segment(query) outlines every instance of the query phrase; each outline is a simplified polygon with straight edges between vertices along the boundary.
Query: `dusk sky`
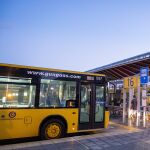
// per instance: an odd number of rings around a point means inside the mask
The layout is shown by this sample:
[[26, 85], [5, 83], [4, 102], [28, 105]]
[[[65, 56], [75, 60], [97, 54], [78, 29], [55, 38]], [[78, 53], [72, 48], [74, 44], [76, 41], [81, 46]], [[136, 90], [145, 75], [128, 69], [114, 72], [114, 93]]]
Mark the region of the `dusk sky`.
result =
[[80, 0], [0, 0], [0, 63], [7, 63], [24, 65], [45, 67], [61, 69], [85, 71], [130, 57], [150, 51], [150, 0]]

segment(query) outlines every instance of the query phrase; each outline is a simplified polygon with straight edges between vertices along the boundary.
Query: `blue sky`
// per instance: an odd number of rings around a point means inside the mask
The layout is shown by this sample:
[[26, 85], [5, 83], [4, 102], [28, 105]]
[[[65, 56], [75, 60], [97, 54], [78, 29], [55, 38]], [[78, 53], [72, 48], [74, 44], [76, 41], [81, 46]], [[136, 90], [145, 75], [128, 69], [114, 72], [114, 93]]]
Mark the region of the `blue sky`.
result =
[[124, 1], [118, 0], [0, 0], [0, 63], [9, 63], [25, 65], [46, 67], [53, 68], [84, 71], [111, 63], [117, 61], [133, 56], [147, 52], [150, 50], [150, 0], [128, 0]]

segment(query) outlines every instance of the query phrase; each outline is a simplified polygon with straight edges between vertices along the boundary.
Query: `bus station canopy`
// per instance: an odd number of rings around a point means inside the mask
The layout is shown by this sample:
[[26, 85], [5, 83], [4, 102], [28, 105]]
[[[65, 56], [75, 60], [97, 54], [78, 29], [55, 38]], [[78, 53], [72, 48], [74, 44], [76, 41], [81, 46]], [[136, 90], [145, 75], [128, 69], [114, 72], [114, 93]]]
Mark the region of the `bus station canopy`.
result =
[[140, 68], [145, 67], [150, 67], [150, 52], [146, 53], [129, 58], [116, 62], [100, 67], [92, 69], [86, 72], [96, 73], [105, 74], [110, 80], [114, 80], [123, 79], [124, 77], [133, 76], [140, 73]]

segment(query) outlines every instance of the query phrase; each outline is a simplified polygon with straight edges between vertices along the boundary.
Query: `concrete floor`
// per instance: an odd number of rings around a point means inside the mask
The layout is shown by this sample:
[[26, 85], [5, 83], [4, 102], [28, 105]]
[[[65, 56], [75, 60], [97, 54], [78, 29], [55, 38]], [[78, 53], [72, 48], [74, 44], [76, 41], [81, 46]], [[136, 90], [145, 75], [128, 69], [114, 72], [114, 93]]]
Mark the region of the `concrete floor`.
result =
[[11, 149], [20, 150], [56, 150], [60, 149], [65, 150], [88, 150], [86, 149], [93, 150], [106, 150], [104, 149], [111, 150], [150, 150], [150, 129], [139, 129], [132, 127], [130, 127], [113, 122], [111, 122], [109, 128], [98, 132], [87, 134], [73, 136], [60, 139], [41, 141], [27, 142], [23, 143], [13, 144], [10, 143], [6, 145], [2, 145], [0, 146], [0, 150], [13, 150]]
[[111, 150], [150, 150], [150, 130], [149, 128], [145, 129], [140, 129], [123, 125], [113, 122], [111, 122], [109, 128], [107, 129], [102, 130], [98, 132], [80, 135], [73, 136], [60, 139], [42, 141], [38, 141], [21, 143], [12, 144], [10, 143], [6, 145], [2, 145], [0, 146], [0, 150], [13, 150], [11, 149], [20, 150], [59, 150], [57, 149], [64, 150], [88, 150], [86, 149], [95, 150], [106, 150], [104, 149]]

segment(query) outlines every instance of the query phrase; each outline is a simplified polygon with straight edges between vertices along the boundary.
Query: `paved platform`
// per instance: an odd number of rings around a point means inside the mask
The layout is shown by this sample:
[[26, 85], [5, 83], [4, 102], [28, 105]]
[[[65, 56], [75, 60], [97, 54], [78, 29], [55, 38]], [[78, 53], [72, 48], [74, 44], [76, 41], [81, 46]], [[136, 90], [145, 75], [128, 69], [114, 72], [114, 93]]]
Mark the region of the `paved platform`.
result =
[[69, 150], [116, 150], [150, 150], [150, 129], [139, 129], [122, 125], [121, 124], [111, 123], [110, 127], [107, 129], [98, 132], [87, 134], [89, 135], [82, 135], [70, 137], [60, 139], [41, 141], [29, 142], [16, 144], [2, 145], [0, 146], [0, 150], [13, 150], [11, 149], [20, 150], [56, 150], [60, 149]]

